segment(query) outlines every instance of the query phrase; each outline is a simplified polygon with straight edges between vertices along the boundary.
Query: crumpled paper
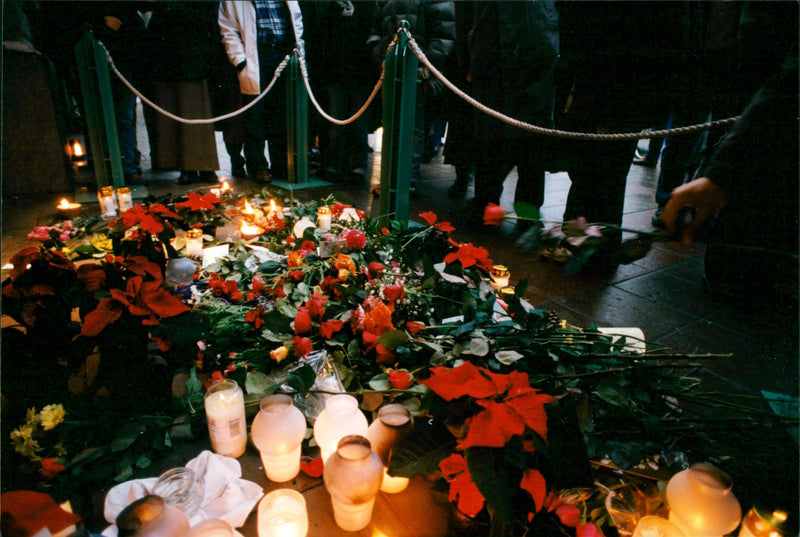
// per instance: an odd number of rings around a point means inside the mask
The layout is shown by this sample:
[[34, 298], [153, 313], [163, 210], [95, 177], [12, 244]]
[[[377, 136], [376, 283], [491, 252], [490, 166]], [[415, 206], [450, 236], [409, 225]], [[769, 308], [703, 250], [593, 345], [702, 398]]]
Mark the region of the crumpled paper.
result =
[[[204, 478], [204, 498], [198, 511], [188, 519], [191, 526], [207, 519], [223, 519], [235, 527], [243, 526], [248, 516], [263, 495], [263, 488], [259, 485], [241, 478], [241, 465], [236, 459], [216, 454], [206, 449], [185, 465]], [[101, 533], [106, 537], [117, 537], [118, 533], [115, 522], [118, 515], [126, 506], [150, 493], [159, 478], [147, 478], [124, 482], [112, 488], [106, 495], [104, 507], [104, 517], [111, 525]]]

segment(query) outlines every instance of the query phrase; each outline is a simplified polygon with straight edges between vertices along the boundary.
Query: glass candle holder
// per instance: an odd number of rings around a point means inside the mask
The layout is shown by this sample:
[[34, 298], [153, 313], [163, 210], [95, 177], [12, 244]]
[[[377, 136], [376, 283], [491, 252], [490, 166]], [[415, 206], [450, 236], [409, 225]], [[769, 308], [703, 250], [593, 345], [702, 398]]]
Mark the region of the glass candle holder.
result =
[[117, 217], [117, 209], [116, 198], [114, 188], [109, 186], [110, 187], [102, 187], [98, 195], [102, 217], [107, 219]]
[[258, 508], [258, 537], [305, 537], [308, 530], [308, 519], [305, 500], [300, 492], [290, 489], [278, 489], [267, 494], [260, 502]]
[[399, 493], [406, 489], [410, 479], [402, 476], [390, 476], [387, 471], [393, 449], [396, 442], [411, 431], [413, 427], [413, 422], [409, 409], [399, 404], [389, 404], [380, 408], [377, 417], [369, 426], [366, 437], [369, 441], [373, 450], [380, 457], [384, 467], [383, 472], [384, 473], [381, 490], [388, 493]]
[[178, 509], [166, 503], [162, 497], [150, 494], [133, 502], [124, 508], [118, 515], [115, 520], [120, 537], [134, 536], [139, 537], [184, 537], [190, 527], [187, 516]]
[[509, 302], [514, 299], [515, 295], [515, 289], [512, 287], [502, 287], [499, 291], [500, 298], [508, 303]]
[[327, 462], [328, 458], [335, 452], [340, 439], [348, 435], [366, 435], [368, 427], [367, 419], [358, 407], [358, 401], [352, 396], [344, 394], [330, 396], [326, 402], [325, 407], [315, 421], [313, 431], [314, 439], [320, 450], [323, 463]]
[[494, 289], [499, 291], [501, 289], [509, 286], [510, 276], [510, 272], [506, 266], [502, 265], [494, 265], [491, 272], [492, 282], [491, 284]]
[[163, 498], [166, 503], [179, 509], [188, 517], [194, 515], [200, 507], [204, 498], [204, 481], [202, 477], [187, 467], [177, 467], [169, 470], [160, 475], [151, 492]]
[[201, 229], [190, 229], [186, 231], [184, 236], [186, 245], [185, 248], [185, 256], [199, 258], [203, 256], [203, 233]]
[[73, 202], [69, 202], [66, 198], [62, 198], [57, 206], [58, 213], [62, 218], [67, 219], [77, 218], [81, 213], [82, 203]]
[[251, 433], [254, 444], [259, 451], [267, 478], [275, 482], [285, 482], [291, 480], [299, 473], [302, 443], [306, 430], [306, 421], [302, 411], [293, 405], [292, 400], [289, 396], [281, 394], [267, 396], [261, 400], [259, 413], [255, 416], [251, 428]]
[[206, 519], [191, 527], [185, 537], [235, 537], [234, 529], [227, 521], [220, 519]]
[[242, 455], [246, 449], [247, 437], [243, 392], [236, 382], [228, 379], [213, 383], [208, 389], [204, 397], [204, 403], [212, 449], [215, 453], [236, 458]]
[[126, 186], [118, 187], [116, 191], [119, 208], [119, 212], [124, 212], [133, 207], [132, 194], [130, 188]]
[[781, 510], [770, 510], [760, 506], [754, 506], [743, 518], [740, 530], [738, 537], [783, 537], [788, 535], [788, 529], [785, 527], [788, 519], [788, 512]]
[[332, 220], [331, 210], [329, 206], [320, 206], [317, 210], [317, 227], [322, 231], [326, 231], [330, 230], [331, 226], [331, 218]]
[[633, 537], [686, 537], [682, 531], [666, 519], [655, 516], [644, 516], [639, 521], [633, 533]]
[[674, 475], [667, 484], [666, 497], [669, 510], [669, 521], [679, 528], [684, 534], [694, 537], [718, 537], [726, 535], [736, 529], [741, 519], [741, 508], [738, 501], [732, 492], [732, 480], [728, 474], [710, 464], [698, 463]]
[[341, 439], [335, 453], [331, 455], [324, 467], [323, 477], [326, 488], [330, 494], [336, 524], [345, 531], [358, 531], [364, 528], [370, 523], [375, 499], [380, 489], [383, 477], [383, 465], [377, 454], [371, 449], [369, 441], [365, 437], [357, 435], [348, 435]]

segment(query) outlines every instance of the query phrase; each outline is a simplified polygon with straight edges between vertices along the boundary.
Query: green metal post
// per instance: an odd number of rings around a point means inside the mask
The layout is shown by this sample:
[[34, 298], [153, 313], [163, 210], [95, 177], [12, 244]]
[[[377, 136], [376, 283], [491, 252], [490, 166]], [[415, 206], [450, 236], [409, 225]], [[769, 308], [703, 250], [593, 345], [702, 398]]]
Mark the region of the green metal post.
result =
[[[386, 54], [384, 80], [382, 91], [383, 115], [383, 133], [381, 163], [381, 185], [380, 208], [382, 216], [392, 215], [395, 220], [408, 222], [409, 214], [409, 194], [413, 148], [413, 138], [416, 98], [416, 88], [418, 60], [408, 44], [408, 35], [400, 31], [396, 45]], [[410, 28], [408, 21], [401, 21], [400, 28]]]
[[88, 131], [94, 162], [94, 172], [98, 188], [112, 184], [116, 187], [125, 185], [124, 176], [121, 159], [109, 69], [105, 51], [88, 31], [75, 48]]

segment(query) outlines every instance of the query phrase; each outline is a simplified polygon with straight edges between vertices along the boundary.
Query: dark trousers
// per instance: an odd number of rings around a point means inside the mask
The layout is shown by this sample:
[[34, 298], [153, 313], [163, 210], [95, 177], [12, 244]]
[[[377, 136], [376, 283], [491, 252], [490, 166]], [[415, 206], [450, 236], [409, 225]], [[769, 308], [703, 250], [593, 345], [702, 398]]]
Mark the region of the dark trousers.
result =
[[[286, 73], [282, 73], [268, 94], [244, 114], [244, 124], [245, 134], [244, 153], [248, 173], [270, 169], [273, 178], [287, 179], [286, 91]], [[260, 54], [259, 62], [261, 92], [265, 90], [272, 80], [275, 69], [285, 56], [272, 53]], [[258, 96], [242, 95], [246, 105], [251, 102]], [[265, 143], [269, 141], [269, 166], [265, 154]]]

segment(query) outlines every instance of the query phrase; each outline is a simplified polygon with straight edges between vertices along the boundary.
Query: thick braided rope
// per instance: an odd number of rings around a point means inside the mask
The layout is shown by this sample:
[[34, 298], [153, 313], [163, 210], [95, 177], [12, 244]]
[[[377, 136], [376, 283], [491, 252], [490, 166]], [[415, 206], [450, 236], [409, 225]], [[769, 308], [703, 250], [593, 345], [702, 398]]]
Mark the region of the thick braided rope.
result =
[[349, 118], [341, 120], [333, 117], [326, 113], [318, 103], [310, 86], [308, 74], [307, 65], [304, 58], [300, 56], [300, 67], [302, 76], [307, 92], [309, 99], [312, 103], [320, 115], [331, 123], [342, 126], [347, 125], [357, 120], [368, 108], [381, 88], [382, 87], [383, 77], [380, 77], [368, 98], [362, 107], [353, 115]]
[[542, 135], [583, 140], [611, 141], [635, 140], [680, 135], [703, 131], [719, 126], [734, 124], [739, 118], [735, 117], [695, 125], [668, 129], [627, 133], [621, 133], [605, 134], [572, 132], [554, 129], [549, 129], [517, 120], [484, 105], [462, 91], [451, 82], [431, 63], [407, 29], [402, 28], [397, 32], [402, 31], [407, 32], [409, 45], [422, 64], [438, 79], [455, 94], [479, 110], [512, 126]]
[[290, 58], [292, 53], [288, 54], [277, 67], [270, 83], [254, 100], [241, 108], [237, 110], [217, 117], [201, 119], [189, 119], [178, 116], [160, 107], [151, 101], [133, 86], [117, 69], [108, 51], [101, 42], [97, 41], [105, 51], [108, 63], [115, 75], [138, 97], [145, 103], [163, 115], [178, 122], [186, 124], [208, 124], [229, 119], [236, 116], [254, 106], [271, 90], [287, 64]]

